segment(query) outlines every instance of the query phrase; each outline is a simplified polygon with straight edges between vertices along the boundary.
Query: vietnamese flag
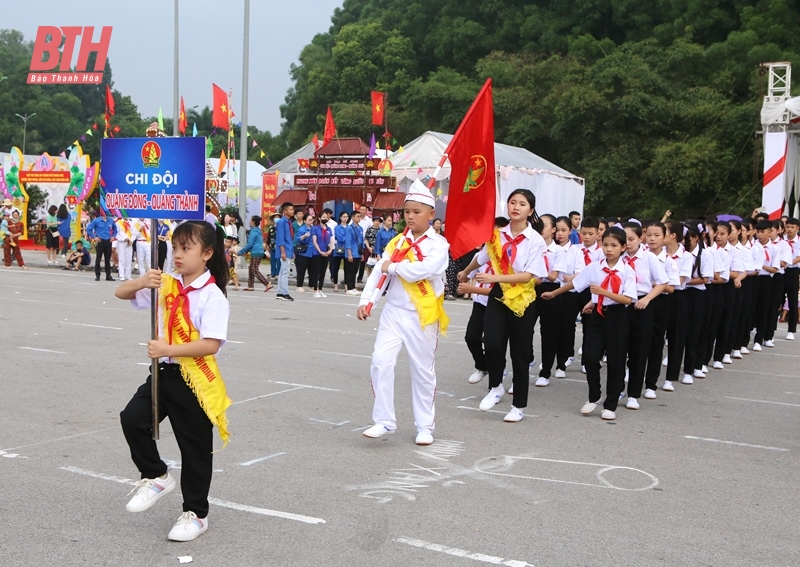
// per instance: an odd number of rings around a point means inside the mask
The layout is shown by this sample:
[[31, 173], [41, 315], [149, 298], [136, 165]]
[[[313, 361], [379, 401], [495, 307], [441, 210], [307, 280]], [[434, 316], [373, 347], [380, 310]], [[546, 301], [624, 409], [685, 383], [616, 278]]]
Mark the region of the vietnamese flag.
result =
[[213, 94], [212, 121], [212, 126], [228, 130], [230, 126], [229, 117], [230, 116], [228, 95], [224, 90], [212, 82]]
[[372, 125], [381, 125], [384, 123], [385, 111], [385, 93], [374, 91], [371, 92], [372, 114]]
[[326, 120], [323, 135], [323, 144], [329, 143], [336, 135], [336, 131], [335, 124], [333, 119], [332, 112], [330, 107], [327, 107]]
[[489, 77], [458, 128], [445, 153], [451, 163], [451, 174], [446, 213], [447, 239], [450, 244], [450, 251], [453, 258], [458, 258], [491, 239], [494, 226], [496, 203], [496, 179], [494, 153], [494, 133], [491, 77]]
[[107, 113], [111, 116], [115, 116], [115, 102], [109, 86], [107, 83], [106, 88], [106, 105]]
[[185, 109], [184, 100], [183, 96], [181, 96], [180, 101], [179, 124], [179, 130], [182, 135], [186, 136], [186, 129], [188, 125]]

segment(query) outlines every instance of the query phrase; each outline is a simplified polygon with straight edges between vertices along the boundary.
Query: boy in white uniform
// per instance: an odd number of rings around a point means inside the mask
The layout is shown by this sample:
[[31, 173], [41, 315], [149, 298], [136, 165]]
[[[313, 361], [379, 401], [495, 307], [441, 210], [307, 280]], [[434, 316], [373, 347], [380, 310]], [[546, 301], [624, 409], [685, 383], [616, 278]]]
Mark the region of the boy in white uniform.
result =
[[145, 219], [134, 219], [133, 224], [134, 236], [136, 244], [136, 254], [139, 274], [145, 274], [151, 267], [151, 241], [149, 220]]
[[135, 240], [134, 235], [134, 231], [131, 220], [126, 218], [120, 218], [115, 221], [116, 225], [116, 247], [118, 259], [118, 263], [119, 277], [120, 281], [131, 280], [132, 245]]
[[444, 286], [442, 278], [447, 268], [449, 244], [429, 226], [435, 215], [434, 199], [429, 189], [417, 179], [412, 185], [405, 199], [404, 214], [407, 228], [404, 233], [390, 241], [365, 284], [357, 313], [358, 320], [365, 321], [370, 315], [367, 309], [382, 275], [386, 274], [389, 281], [372, 357], [371, 378], [374, 396], [373, 419], [376, 424], [362, 433], [365, 437], [378, 438], [395, 432], [396, 426], [394, 403], [394, 370], [398, 354], [403, 345], [408, 350], [412, 385], [412, 402], [417, 432], [416, 445], [430, 445], [433, 441], [435, 411], [434, 402], [436, 379], [434, 364], [439, 332], [445, 333], [448, 322], [443, 306]]

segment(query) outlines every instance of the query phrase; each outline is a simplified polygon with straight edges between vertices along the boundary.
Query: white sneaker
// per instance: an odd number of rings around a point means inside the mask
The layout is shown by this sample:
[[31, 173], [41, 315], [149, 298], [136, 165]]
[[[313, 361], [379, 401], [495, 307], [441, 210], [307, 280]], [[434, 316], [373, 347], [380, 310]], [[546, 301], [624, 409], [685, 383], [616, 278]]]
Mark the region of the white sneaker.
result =
[[189, 511], [182, 514], [177, 521], [171, 530], [168, 535], [168, 539], [174, 541], [190, 541], [195, 539], [208, 529], [208, 518], [199, 519], [194, 512]]
[[702, 373], [708, 373], [709, 370], [707, 366], [704, 364], [701, 369]]
[[578, 354], [581, 355], [583, 354], [582, 346], [580, 347], [579, 348]]
[[545, 387], [549, 385], [549, 379], [548, 379], [544, 377], [538, 377], [534, 385], [538, 387]]
[[698, 369], [694, 371], [693, 376], [695, 378], [705, 378], [706, 376], [706, 374], [702, 371]]
[[667, 380], [665, 380], [662, 386], [662, 390], [670, 392], [674, 391], [675, 389], [671, 381]]
[[321, 291], [319, 291], [320, 296], [321, 298], [325, 298], [328, 296], [325, 294]]
[[160, 477], [153, 479], [142, 479], [137, 482], [130, 494], [135, 494], [126, 505], [127, 512], [140, 512], [150, 508], [163, 496], [174, 490], [177, 484], [174, 477], [168, 471], [164, 477]]
[[633, 410], [637, 410], [641, 407], [640, 406], [637, 399], [635, 398], [631, 398], [629, 397], [626, 403], [626, 408], [629, 409]]
[[416, 445], [424, 446], [431, 445], [434, 440], [432, 433], [430, 430], [425, 429], [418, 432], [415, 441]]
[[509, 388], [506, 393], [513, 395], [514, 391], [514, 388], [513, 381], [511, 385]]
[[588, 373], [586, 371], [585, 365], [582, 365], [581, 368], [581, 372], [584, 374]]
[[668, 365], [668, 356], [666, 356], [662, 361], [662, 366], [667, 367]]
[[522, 411], [512, 405], [511, 409], [504, 418], [505, 422], [513, 423], [518, 422], [522, 420], [524, 416]]
[[482, 411], [486, 411], [493, 408], [497, 403], [499, 403], [502, 397], [505, 393], [505, 390], [502, 384], [494, 388], [490, 389], [489, 393], [483, 398], [479, 405], [479, 409]]
[[320, 292], [316, 290], [313, 296], [315, 298], [321, 298], [322, 296]]
[[580, 410], [581, 414], [585, 415], [589, 415], [595, 410], [598, 405], [597, 403], [593, 403], [587, 401]]
[[795, 336], [794, 333], [788, 332], [787, 331], [786, 339], [787, 341], [791, 341], [795, 340]]
[[607, 363], [607, 355], [604, 355], [601, 361], [603, 363]]
[[766, 340], [763, 346], [770, 348], [773, 348], [774, 346], [774, 341], [772, 340]]
[[644, 394], [644, 398], [647, 399], [656, 399], [657, 397], [655, 390], [650, 389], [646, 389]]
[[689, 385], [694, 383], [694, 381], [692, 376], [688, 374], [684, 374], [682, 380], [681, 378], [681, 383]]
[[540, 371], [543, 370], [543, 365], [544, 364], [540, 363], [538, 368]]
[[569, 367], [574, 361], [574, 357], [568, 357], [568, 358], [565, 362], [565, 367]]
[[741, 359], [744, 357], [743, 356], [740, 350], [734, 350], [731, 355], [731, 358], [734, 359]]
[[724, 367], [723, 363], [719, 361], [714, 361], [712, 365], [712, 368], [715, 369], [723, 369]]
[[749, 355], [750, 353], [750, 352], [746, 347], [742, 347], [739, 351], [742, 355]]
[[733, 361], [732, 360], [731, 355], [727, 354], [725, 354], [722, 359], [722, 363], [727, 364], [732, 364]]
[[757, 343], [754, 343], [753, 348], [752, 350], [755, 352], [760, 352], [762, 351], [762, 347], [761, 344]]
[[601, 419], [606, 420], [614, 420], [616, 416], [614, 411], [612, 411], [607, 409], [603, 409], [601, 413]]
[[386, 426], [382, 424], [376, 424], [369, 428], [362, 433], [364, 437], [373, 438], [379, 438], [385, 435], [395, 433], [395, 429], [390, 429]]
[[296, 292], [301, 293], [305, 292], [305, 289], [302, 287], [297, 287], [296, 290]]
[[345, 294], [351, 296], [356, 295], [360, 295], [360, 293], [359, 291], [355, 289], [353, 289], [346, 291]]
[[564, 378], [567, 376], [566, 375], [565, 371], [560, 369], [556, 369], [555, 374], [555, 378], [559, 379], [560, 378]]
[[468, 381], [471, 384], [476, 384], [480, 382], [484, 377], [488, 375], [488, 372], [484, 371], [477, 370], [469, 376]]

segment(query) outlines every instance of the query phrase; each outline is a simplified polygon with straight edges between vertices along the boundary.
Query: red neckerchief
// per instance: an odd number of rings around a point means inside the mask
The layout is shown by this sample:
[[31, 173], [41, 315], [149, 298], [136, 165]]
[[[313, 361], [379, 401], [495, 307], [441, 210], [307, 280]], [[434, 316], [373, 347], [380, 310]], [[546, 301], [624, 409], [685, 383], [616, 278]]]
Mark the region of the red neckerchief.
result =
[[181, 308], [185, 319], [189, 324], [191, 329], [190, 309], [188, 293], [201, 289], [216, 282], [213, 274], [204, 285], [196, 288], [191, 286], [184, 287], [181, 281], [176, 277], [179, 293], [173, 300], [170, 310], [168, 322], [168, 328], [169, 344], [173, 344], [172, 339], [175, 322], [178, 308]]
[[585, 265], [587, 265], [588, 266], [591, 262], [591, 258], [588, 250], [585, 246], [582, 250], [584, 257]]
[[544, 261], [546, 268], [546, 270], [549, 277], [550, 269], [549, 261], [547, 255], [548, 250], [546, 249], [543, 255], [544, 257]]
[[396, 248], [390, 260], [391, 263], [396, 263], [402, 261], [405, 257], [410, 249], [414, 251], [418, 261], [421, 261], [424, 257], [420, 248], [419, 249], [419, 244], [427, 238], [427, 234], [425, 234], [413, 243], [408, 237], [409, 229], [407, 228], [403, 234], [405, 238], [403, 244], [407, 244], [408, 246], [404, 248], [400, 246]]
[[515, 260], [517, 252], [517, 245], [526, 238], [524, 232], [519, 234], [512, 240], [508, 233], [504, 232], [502, 233], [506, 240], [502, 247], [501, 268], [502, 272], [507, 275], [509, 273], [509, 269], [513, 264]]
[[[602, 288], [611, 291], [616, 294], [618, 294], [621, 286], [621, 280], [616, 269], [611, 269], [605, 266], [602, 271], [608, 274], [601, 284]], [[605, 296], [598, 295], [597, 310], [601, 316], [605, 317], [602, 311], [602, 305]], [[610, 285], [610, 288], [605, 286]]]
[[[495, 274], [493, 267], [492, 268], [491, 263], [487, 263], [485, 268], [484, 273], [489, 274]], [[486, 287], [490, 287], [493, 285], [490, 283], [485, 283], [487, 284], [479, 283], [479, 287], [483, 288]]]
[[321, 234], [322, 246], [319, 247], [324, 251], [327, 249], [328, 245], [328, 237], [329, 239], [328, 231], [327, 227], [321, 224], [320, 225]]
[[766, 258], [766, 262], [769, 262], [770, 260], [770, 259], [767, 248], [765, 247], [763, 247], [765, 254]]
[[638, 258], [635, 256], [627, 256], [626, 261], [629, 266], [634, 270], [634, 272], [636, 279], [637, 284], [638, 282], [638, 275], [636, 272], [636, 268], [635, 263]]

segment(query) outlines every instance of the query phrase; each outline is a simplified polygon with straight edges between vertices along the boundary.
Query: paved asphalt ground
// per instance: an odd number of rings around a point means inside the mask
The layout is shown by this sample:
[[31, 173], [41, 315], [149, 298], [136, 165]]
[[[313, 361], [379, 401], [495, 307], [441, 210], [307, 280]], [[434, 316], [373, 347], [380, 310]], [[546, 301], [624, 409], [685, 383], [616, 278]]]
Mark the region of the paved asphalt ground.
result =
[[[466, 301], [447, 302], [452, 331], [439, 342], [436, 443], [429, 447], [415, 447], [406, 354], [397, 362], [398, 433], [375, 441], [360, 435], [371, 422], [370, 356], [378, 318], [360, 324], [355, 317], [357, 298], [331, 293], [322, 301], [300, 293], [294, 303], [275, 301], [274, 294], [231, 292], [230, 341], [218, 358], [234, 404], [229, 411], [233, 441], [216, 455], [209, 531], [192, 543], [169, 542], [165, 536], [182, 510], [179, 489], [145, 512], [131, 515], [124, 510], [131, 479], [138, 478], [120, 429], [118, 413], [147, 375], [145, 341], [149, 336], [149, 316], [112, 297], [116, 283], [94, 281], [93, 275], [32, 267], [30, 271], [0, 269], [2, 379], [0, 385], [0, 564], [7, 566], [73, 565], [178, 566], [180, 556], [192, 556], [194, 565], [344, 566], [617, 565], [800, 565], [800, 473], [800, 342], [784, 342], [785, 326], [780, 327], [775, 348], [751, 355], [691, 386], [680, 385], [634, 412], [620, 407], [615, 423], [578, 414], [588, 391], [577, 364], [547, 388], [532, 388], [525, 420], [514, 425], [502, 422], [510, 397], [487, 414], [475, 410], [487, 384], [467, 384], [472, 364], [462, 337], [472, 304]], [[160, 452], [179, 469], [180, 455], [167, 420], [162, 425]], [[41, 253], [27, 253], [31, 265]]]

